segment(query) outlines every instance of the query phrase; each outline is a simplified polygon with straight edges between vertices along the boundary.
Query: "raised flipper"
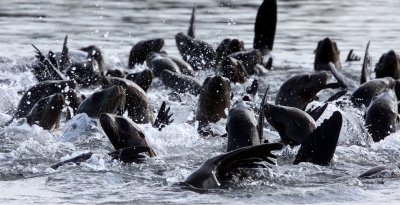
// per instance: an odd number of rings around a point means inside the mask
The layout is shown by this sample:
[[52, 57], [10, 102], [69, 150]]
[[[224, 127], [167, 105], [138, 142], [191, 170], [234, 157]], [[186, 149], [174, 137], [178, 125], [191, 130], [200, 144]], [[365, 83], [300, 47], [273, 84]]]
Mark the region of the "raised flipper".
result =
[[60, 62], [59, 67], [60, 71], [64, 71], [67, 70], [71, 62], [70, 63], [70, 59], [68, 47], [68, 35], [66, 35], [64, 40], [63, 47], [62, 49]]
[[89, 153], [85, 153], [77, 156], [71, 159], [66, 160], [58, 163], [51, 166], [51, 168], [56, 169], [60, 168], [59, 167], [69, 163], [74, 163], [78, 165], [81, 163], [86, 161], [91, 158], [91, 157], [93, 153], [91, 152], [87, 152]]
[[349, 83], [346, 77], [341, 73], [337, 70], [334, 64], [330, 62], [329, 65], [331, 71], [333, 75], [338, 82], [342, 88], [346, 88], [346, 90], [349, 86]]
[[167, 125], [168, 125], [174, 121], [174, 119], [170, 120], [170, 119], [173, 114], [169, 114], [170, 108], [171, 107], [166, 108], [166, 104], [164, 100], [160, 108], [157, 116], [153, 126], [160, 129], [158, 130], [160, 130]]
[[356, 61], [360, 61], [361, 59], [358, 55], [354, 54], [354, 50], [352, 49], [351, 49], [348, 54], [347, 59], [346, 57], [346, 62]]
[[259, 80], [255, 79], [250, 86], [246, 88], [246, 92], [247, 94], [256, 95], [259, 85], [258, 81]]
[[316, 122], [323, 113], [326, 109], [328, 105], [326, 102], [323, 106], [318, 106], [312, 109], [311, 108], [305, 111], [315, 120]]
[[261, 103], [260, 106], [259, 110], [260, 110], [258, 121], [258, 127], [257, 125], [258, 130], [258, 134], [260, 139], [260, 142], [262, 142], [263, 134], [263, 130], [264, 118], [265, 120], [264, 115], [263, 109], [266, 99], [266, 97], [270, 87], [268, 86], [266, 90]]
[[329, 164], [334, 155], [336, 148], [341, 129], [342, 123], [342, 116], [339, 111], [335, 111], [330, 118], [326, 120], [309, 135], [302, 143], [295, 160], [294, 159], [294, 164], [297, 164], [301, 162], [308, 162], [319, 165], [324, 166]]
[[362, 84], [370, 80], [370, 76], [371, 62], [371, 58], [369, 54], [369, 49], [370, 41], [368, 41], [365, 52], [361, 75], [360, 84]]
[[151, 148], [149, 147], [145, 147], [139, 146], [137, 147], [130, 147], [121, 149], [108, 153], [113, 159], [119, 160], [125, 163], [130, 163], [134, 162], [137, 163], [143, 163], [146, 157], [145, 153], [151, 151]]
[[252, 158], [254, 162], [259, 162], [261, 158], [268, 162], [268, 157], [277, 157], [270, 152], [282, 149], [284, 145], [277, 143], [273, 143], [271, 144], [263, 144], [245, 147], [234, 150], [230, 152], [219, 155], [208, 160], [199, 168], [190, 175], [184, 182], [179, 184], [193, 188], [202, 189], [211, 189], [220, 187], [224, 181], [224, 179], [227, 175], [233, 169], [239, 168], [240, 162], [246, 162], [246, 167], [250, 162]]
[[267, 62], [267, 63], [264, 64], [264, 66], [267, 70], [271, 70], [273, 64], [273, 60], [272, 57], [270, 57]]
[[343, 90], [341, 90], [334, 94], [329, 98], [324, 102], [327, 103], [328, 103], [338, 99], [347, 93], [347, 90], [345, 89]]
[[195, 18], [196, 6], [197, 8], [196, 4], [194, 4], [192, 9], [191, 20], [190, 18], [190, 23], [188, 31], [188, 34], [187, 35], [193, 38], [195, 38]]
[[273, 50], [273, 47], [275, 35], [277, 20], [277, 5], [276, 0], [264, 0], [260, 6], [257, 13], [255, 24], [255, 35], [253, 45], [253, 49], [260, 49], [261, 51], [266, 49]]
[[361, 179], [369, 177], [378, 173], [389, 168], [388, 166], [376, 166], [378, 167], [374, 167], [368, 170], [357, 177], [357, 178]]
[[53, 66], [57, 68], [58, 66], [56, 56], [53, 51], [49, 51], [47, 57], [48, 55], [48, 58], [50, 62]]
[[67, 78], [49, 61], [35, 45], [31, 44], [35, 49], [37, 54], [36, 57], [45, 67], [49, 75], [57, 79], [52, 79], [54, 80], [67, 80]]

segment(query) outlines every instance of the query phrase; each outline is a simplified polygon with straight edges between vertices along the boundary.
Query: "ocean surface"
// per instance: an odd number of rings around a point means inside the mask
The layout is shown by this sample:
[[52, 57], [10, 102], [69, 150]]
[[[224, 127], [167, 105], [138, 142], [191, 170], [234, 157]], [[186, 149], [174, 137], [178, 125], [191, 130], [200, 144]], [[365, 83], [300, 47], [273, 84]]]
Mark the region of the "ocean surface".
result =
[[[398, 167], [400, 154], [400, 132], [393, 133], [380, 143], [373, 143], [364, 128], [363, 111], [350, 107], [339, 107], [333, 102], [317, 123], [329, 117], [337, 109], [344, 115], [343, 126], [334, 158], [330, 166], [319, 166], [307, 163], [291, 165], [298, 148], [286, 148], [278, 152], [277, 167], [252, 170], [248, 179], [235, 178], [223, 188], [203, 194], [182, 190], [171, 185], [182, 180], [208, 159], [226, 151], [226, 138], [201, 138], [196, 131], [198, 124], [193, 122], [198, 97], [187, 94], [182, 95], [182, 102], [170, 101], [167, 93], [173, 92], [156, 79], [147, 93], [156, 111], [165, 100], [173, 113], [174, 122], [160, 132], [149, 124], [140, 125], [158, 156], [147, 160], [145, 164], [126, 164], [112, 160], [105, 154], [113, 149], [97, 121], [81, 113], [66, 123], [64, 118], [57, 129], [48, 131], [36, 126], [14, 123], [0, 130], [0, 204], [123, 204], [127, 203], [144, 204], [347, 204], [400, 204], [400, 171]], [[60, 52], [64, 36], [68, 34], [70, 51], [89, 45], [97, 45], [104, 51], [107, 65], [121, 70], [126, 68], [130, 49], [137, 41], [154, 38], [165, 38], [164, 49], [171, 55], [179, 56], [174, 39], [176, 32], [187, 32], [192, 5], [197, 3], [196, 36], [216, 46], [223, 38], [234, 37], [244, 40], [246, 48], [252, 48], [254, 23], [260, 0], [191, 1], [183, 0], [114, 1], [44, 0], [0, 1], [0, 124], [4, 123], [11, 118], [21, 97], [21, 93], [38, 82], [26, 66], [32, 62], [34, 54], [33, 43], [46, 53], [49, 49]], [[280, 85], [292, 75], [313, 72], [314, 51], [318, 41], [328, 36], [336, 41], [340, 50], [344, 74], [358, 86], [361, 69], [361, 62], [344, 63], [350, 49], [363, 58], [366, 42], [371, 41], [370, 52], [374, 66], [381, 54], [392, 49], [400, 51], [399, 0], [349, 0], [345, 1], [325, 0], [278, 0], [278, 22], [273, 55], [275, 68], [263, 76], [255, 76], [243, 85], [232, 84], [235, 96], [231, 103], [240, 98], [245, 88], [256, 78], [261, 82], [261, 89], [254, 101], [260, 103], [263, 91], [269, 85], [268, 101], [273, 102]], [[88, 161], [79, 165], [67, 165], [54, 170], [49, 167], [53, 164], [88, 151], [96, 153]], [[357, 176], [370, 168], [379, 165], [390, 165], [390, 169], [371, 179], [359, 180]], [[264, 136], [272, 141], [279, 141], [279, 134], [267, 124], [264, 129]], [[216, 133], [225, 134], [226, 119], [211, 125]], [[327, 90], [318, 94], [322, 100], [332, 95], [335, 91]], [[213, 72], [203, 71], [197, 75], [201, 81]], [[93, 90], [85, 89], [82, 93], [90, 94]], [[314, 102], [309, 106], [320, 105], [320, 102]], [[138, 70], [146, 66], [138, 66]]]

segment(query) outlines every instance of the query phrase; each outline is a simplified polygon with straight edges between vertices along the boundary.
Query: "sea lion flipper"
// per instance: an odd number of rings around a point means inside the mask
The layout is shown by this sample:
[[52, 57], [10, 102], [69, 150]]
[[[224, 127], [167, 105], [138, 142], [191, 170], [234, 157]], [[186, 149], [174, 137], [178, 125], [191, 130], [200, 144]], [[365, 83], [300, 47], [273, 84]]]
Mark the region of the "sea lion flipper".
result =
[[48, 53], [48, 55], [47, 55], [50, 62], [54, 67], [58, 67], [57, 59], [56, 58], [54, 52], [50, 50]]
[[232, 169], [239, 168], [243, 166], [247, 166], [256, 162], [265, 161], [274, 163], [270, 160], [264, 160], [266, 156], [271, 154], [272, 151], [283, 149], [283, 145], [279, 143], [272, 143], [270, 144], [263, 144], [243, 147], [214, 157], [210, 159], [203, 163], [203, 165], [186, 178], [183, 185], [187, 186], [204, 189], [209, 189], [216, 188], [220, 187], [223, 182], [222, 178], [228, 174]]
[[369, 49], [370, 41], [368, 41], [365, 52], [361, 75], [360, 84], [362, 84], [370, 80], [370, 76], [371, 62], [371, 56], [369, 54]]
[[344, 75], [337, 70], [334, 64], [330, 62], [329, 65], [329, 67], [333, 75], [338, 82], [341, 86], [341, 87], [346, 88], [350, 87], [349, 86], [349, 83]]
[[259, 110], [260, 110], [258, 121], [258, 127], [257, 125], [259, 137], [260, 138], [260, 142], [262, 141], [263, 135], [263, 131], [264, 117], [264, 113], [263, 109], [266, 99], [266, 97], [270, 87], [269, 88], [269, 84], [265, 92], [261, 103], [260, 106]]
[[328, 165], [330, 161], [333, 157], [335, 152], [342, 125], [342, 116], [339, 111], [335, 111], [330, 118], [326, 120], [309, 135], [302, 143], [295, 160], [294, 160], [293, 164], [297, 164], [301, 162], [310, 162], [321, 166]]
[[91, 158], [91, 157], [93, 153], [91, 152], [87, 152], [89, 153], [86, 153], [79, 155], [75, 157], [58, 163], [51, 166], [52, 169], [58, 169], [59, 167], [64, 165], [68, 163], [74, 163], [78, 165], [82, 162], [86, 161]]
[[260, 161], [265, 160], [266, 162], [267, 157], [275, 156], [270, 153], [273, 151], [279, 150], [283, 148], [283, 145], [279, 143], [271, 143], [269, 144], [263, 144], [245, 147], [234, 150], [225, 154], [220, 164], [227, 165], [229, 165], [226, 167], [231, 167], [234, 163], [248, 159], [253, 159], [253, 161]]
[[260, 6], [257, 13], [255, 24], [255, 35], [253, 44], [253, 48], [262, 50], [265, 49], [273, 50], [273, 47], [275, 35], [277, 19], [277, 5], [276, 0], [264, 0]]
[[173, 118], [171, 121], [170, 119], [173, 114], [169, 114], [170, 108], [171, 107], [166, 108], [166, 104], [164, 100], [160, 108], [156, 119], [153, 126], [160, 129], [158, 130], [160, 130], [167, 125], [168, 125], [173, 122]]
[[61, 57], [59, 69], [62, 71], [67, 70], [68, 67], [70, 63], [70, 59], [68, 47], [68, 35], [66, 35], [64, 41], [62, 50], [61, 55]]
[[67, 80], [67, 79], [64, 74], [59, 71], [43, 54], [34, 44], [31, 44], [34, 48], [37, 55], [36, 54], [36, 58], [46, 67], [47, 72], [49, 72], [49, 75], [58, 78], [52, 80]]
[[195, 14], [197, 5], [195, 4], [194, 3], [192, 10], [191, 16], [190, 23], [188, 31], [188, 36], [193, 37], [191, 38], [195, 38]]
[[316, 122], [319, 118], [323, 113], [326, 109], [328, 104], [326, 103], [322, 106], [317, 106], [317, 107], [313, 109], [309, 109], [306, 111]]
[[356, 61], [360, 61], [362, 59], [357, 55], [355, 54], [353, 49], [351, 49], [348, 54], [347, 59], [346, 57], [346, 62]]
[[113, 159], [116, 159], [126, 163], [133, 163], [131, 162], [139, 163], [143, 162], [146, 157], [146, 156], [140, 153], [150, 152], [152, 149], [149, 147], [142, 146], [138, 146], [136, 147], [130, 147], [121, 149], [108, 153]]
[[347, 89], [343, 89], [345, 90], [341, 90], [334, 94], [325, 101], [325, 103], [328, 103], [338, 99], [347, 93]]
[[388, 169], [388, 167], [386, 166], [376, 166], [378, 167], [374, 167], [364, 172], [356, 178], [360, 179], [364, 178], [369, 177], [378, 173], [384, 170]]
[[271, 69], [273, 65], [273, 59], [274, 58], [270, 57], [267, 62], [263, 65], [267, 70], [271, 70]]
[[255, 79], [250, 86], [246, 88], [246, 93], [248, 94], [255, 95], [257, 92], [259, 85], [259, 83], [257, 79]]

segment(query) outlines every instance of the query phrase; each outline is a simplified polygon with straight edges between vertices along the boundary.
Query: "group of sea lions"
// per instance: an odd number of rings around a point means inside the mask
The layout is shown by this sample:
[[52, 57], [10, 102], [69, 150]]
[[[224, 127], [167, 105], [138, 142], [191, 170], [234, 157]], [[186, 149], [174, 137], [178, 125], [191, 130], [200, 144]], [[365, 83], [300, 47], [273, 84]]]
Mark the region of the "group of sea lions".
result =
[[[177, 185], [196, 190], [201, 190], [221, 187], [230, 174], [239, 168], [264, 167], [269, 164], [276, 164], [269, 158], [277, 158], [270, 152], [282, 149], [285, 146], [301, 146], [292, 164], [307, 162], [323, 166], [329, 165], [334, 155], [340, 134], [343, 120], [341, 112], [335, 111], [317, 127], [316, 122], [331, 102], [339, 99], [349, 91], [353, 91], [350, 97], [351, 105], [365, 110], [365, 125], [374, 141], [382, 140], [391, 133], [395, 132], [398, 119], [398, 98], [400, 94], [400, 66], [399, 57], [394, 51], [390, 51], [381, 57], [375, 68], [376, 79], [369, 80], [370, 59], [367, 47], [362, 70], [361, 85], [353, 89], [341, 71], [340, 53], [335, 42], [328, 38], [319, 41], [315, 52], [314, 73], [294, 75], [283, 83], [277, 93], [274, 104], [268, 103], [266, 98], [269, 87], [265, 93], [258, 109], [251, 105], [258, 88], [258, 81], [254, 80], [246, 90], [245, 96], [231, 105], [232, 96], [238, 94], [231, 91], [231, 83], [244, 83], [253, 75], [260, 75], [259, 80], [272, 68], [272, 59], [270, 55], [273, 48], [277, 19], [277, 0], [264, 0], [258, 10], [255, 25], [255, 35], [252, 49], [245, 49], [243, 41], [236, 39], [224, 39], [216, 48], [195, 36], [195, 6], [193, 9], [188, 33], [178, 32], [175, 37], [177, 47], [182, 58], [168, 55], [163, 49], [164, 40], [160, 38], [140, 41], [133, 46], [129, 55], [128, 69], [109, 69], [104, 61], [103, 52], [94, 45], [70, 52], [66, 36], [62, 51], [43, 54], [36, 46], [36, 59], [32, 64], [31, 68], [39, 83], [25, 91], [11, 120], [4, 127], [22, 118], [30, 125], [35, 124], [49, 130], [57, 126], [62, 116], [68, 120], [78, 113], [86, 113], [89, 117], [98, 119], [101, 127], [116, 150], [109, 153], [112, 158], [128, 163], [139, 163], [144, 161], [146, 157], [156, 157], [156, 151], [149, 146], [140, 124], [149, 123], [160, 130], [172, 122], [170, 110], [163, 101], [156, 118], [146, 93], [151, 85], [154, 78], [159, 78], [164, 85], [177, 93], [186, 93], [199, 97], [194, 119], [198, 122], [198, 134], [205, 136], [216, 136], [208, 124], [227, 118], [226, 132], [227, 152], [208, 160], [185, 180]], [[318, 101], [317, 93], [324, 89], [340, 89], [321, 106], [307, 109], [309, 102]], [[272, 143], [263, 134], [263, 127], [265, 119], [279, 134], [281, 141]], [[55, 169], [67, 163], [79, 163], [91, 158], [91, 152], [51, 166]], [[203, 70], [216, 73], [201, 82], [195, 76]], [[85, 96], [79, 93], [79, 88], [95, 89], [92, 94]], [[362, 60], [351, 51], [345, 61], [357, 61]], [[139, 72], [131, 73], [138, 64], [146, 64], [148, 68]], [[327, 83], [332, 73], [337, 82]], [[366, 176], [377, 172], [371, 170]]]

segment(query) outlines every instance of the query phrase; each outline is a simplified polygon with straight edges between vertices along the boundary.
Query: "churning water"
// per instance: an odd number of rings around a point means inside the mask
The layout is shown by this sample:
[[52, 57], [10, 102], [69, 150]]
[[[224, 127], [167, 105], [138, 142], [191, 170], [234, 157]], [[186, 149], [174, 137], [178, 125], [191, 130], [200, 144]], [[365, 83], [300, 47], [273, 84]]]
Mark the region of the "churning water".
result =
[[[40, 203], [47, 204], [108, 203], [182, 203], [218, 203], [231, 204], [254, 203], [294, 204], [346, 204], [351, 203], [374, 204], [378, 203], [395, 204], [400, 203], [400, 171], [397, 167], [400, 155], [400, 132], [395, 133], [378, 143], [371, 143], [363, 126], [363, 113], [357, 109], [330, 104], [322, 118], [327, 118], [337, 109], [345, 116], [338, 146], [331, 166], [324, 167], [305, 163], [294, 165], [290, 163], [298, 148], [278, 151], [278, 166], [268, 169], [253, 170], [249, 178], [232, 180], [226, 188], [205, 194], [200, 194], [170, 187], [175, 183], [183, 180], [206, 160], [225, 151], [226, 138], [201, 138], [196, 131], [197, 123], [191, 123], [198, 98], [190, 95], [182, 95], [182, 102], [169, 101], [167, 93], [172, 92], [156, 80], [148, 92], [153, 107], [159, 108], [164, 99], [171, 108], [175, 121], [161, 132], [149, 125], [142, 125], [150, 143], [159, 155], [143, 164], [125, 164], [112, 160], [105, 154], [113, 148], [96, 121], [84, 115], [78, 115], [68, 122], [62, 121], [58, 128], [49, 132], [37, 126], [12, 124], [0, 130], [0, 203], [13, 204]], [[70, 50], [93, 44], [103, 48], [108, 65], [121, 69], [127, 66], [127, 59], [131, 46], [140, 40], [161, 37], [166, 39], [165, 51], [173, 55], [179, 55], [174, 42], [174, 34], [187, 31], [191, 8], [195, 2], [183, 0], [116, 1], [44, 0], [18, 0], [12, 2], [0, 0], [0, 55], [10, 59], [2, 59], [0, 66], [0, 124], [10, 119], [21, 97], [18, 93], [37, 83], [33, 75], [24, 65], [30, 63], [34, 54], [31, 42], [46, 52], [50, 49], [61, 50], [63, 38], [68, 33]], [[283, 81], [295, 74], [312, 72], [313, 52], [319, 40], [329, 36], [337, 41], [343, 62], [350, 48], [362, 57], [366, 43], [371, 40], [370, 52], [375, 64], [381, 54], [391, 49], [399, 51], [400, 33], [400, 0], [349, 0], [345, 1], [325, 0], [279, 0], [278, 5], [278, 22], [274, 53], [276, 69], [259, 78], [262, 88], [271, 85], [269, 100], [273, 101], [276, 93]], [[197, 37], [215, 45], [228, 36], [243, 39], [247, 48], [252, 47], [254, 21], [261, 0], [234, 1], [205, 0], [197, 3]], [[90, 160], [80, 165], [63, 166], [56, 171], [48, 167], [57, 162], [88, 151], [95, 153]], [[381, 164], [389, 164], [393, 168], [372, 179], [360, 180], [356, 177], [365, 170]], [[361, 68], [361, 62], [344, 63], [344, 73], [357, 84]], [[264, 136], [275, 142], [279, 139], [277, 132], [267, 126], [264, 130]], [[224, 134], [226, 120], [222, 120], [213, 126], [217, 133]], [[234, 100], [239, 98], [246, 85], [232, 84], [236, 93]], [[334, 92], [329, 90], [319, 94], [322, 100]], [[200, 73], [201, 80], [212, 72]], [[261, 94], [258, 95], [257, 102], [261, 102]]]

